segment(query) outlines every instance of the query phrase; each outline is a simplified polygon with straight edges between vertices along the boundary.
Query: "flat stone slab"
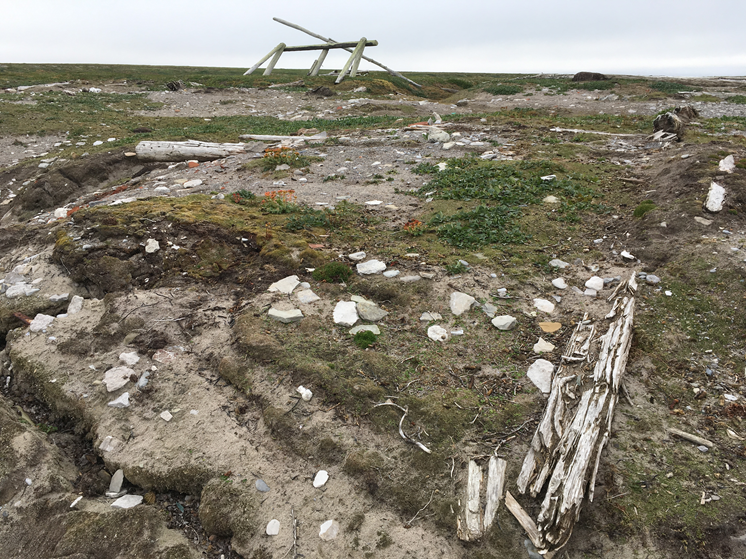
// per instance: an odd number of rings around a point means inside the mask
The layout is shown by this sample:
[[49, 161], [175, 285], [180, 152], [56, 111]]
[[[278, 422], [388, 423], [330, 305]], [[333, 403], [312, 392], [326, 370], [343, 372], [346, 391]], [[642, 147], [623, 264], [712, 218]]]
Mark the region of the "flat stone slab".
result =
[[724, 188], [713, 181], [711, 183], [707, 198], [704, 205], [706, 210], [713, 213], [720, 212], [723, 208], [724, 200], [726, 192]]
[[357, 303], [350, 301], [340, 301], [335, 307], [333, 314], [333, 319], [335, 324], [339, 324], [350, 327], [355, 325], [359, 318], [357, 311]]
[[290, 323], [299, 322], [304, 316], [299, 309], [294, 309], [286, 311], [271, 308], [268, 313], [268, 316], [273, 319], [283, 323]]
[[55, 318], [55, 317], [43, 314], [37, 314], [30, 324], [29, 329], [32, 332], [37, 332], [44, 331], [51, 325]]
[[118, 469], [111, 478], [109, 487], [108, 492], [113, 493], [120, 493], [124, 478], [124, 474], [122, 469]]
[[132, 508], [142, 503], [144, 497], [140, 495], [126, 495], [114, 501], [111, 505], [112, 508], [125, 509]]
[[538, 359], [530, 366], [527, 372], [528, 377], [544, 394], [549, 393], [551, 389], [552, 377], [554, 366], [551, 362], [543, 359]]
[[433, 321], [442, 320], [442, 316], [439, 313], [435, 312], [423, 312], [423, 313], [420, 318], [420, 321], [424, 321], [426, 322]]
[[570, 266], [570, 264], [559, 259], [554, 259], [548, 262], [549, 266], [561, 269], [564, 269]]
[[391, 278], [398, 276], [401, 272], [398, 270], [387, 270], [383, 272], [384, 277]]
[[542, 338], [538, 338], [540, 339], [534, 345], [532, 350], [536, 353], [546, 353], [551, 352], [556, 348], [553, 344], [547, 341]]
[[120, 367], [115, 367], [107, 371], [104, 376], [103, 382], [106, 386], [108, 392], [113, 392], [125, 386], [129, 381], [131, 375], [136, 375], [135, 371], [129, 367], [119, 366]]
[[562, 324], [558, 322], [539, 322], [539, 326], [543, 332], [551, 333], [555, 332], [561, 328]]
[[548, 314], [553, 312], [555, 308], [555, 305], [549, 301], [544, 299], [536, 298], [538, 299], [533, 299], [534, 306], [539, 310]]
[[295, 288], [299, 285], [300, 281], [297, 275], [293, 275], [282, 279], [270, 285], [268, 289], [269, 292], [279, 292], [284, 294], [288, 294], [292, 293]]
[[465, 293], [459, 292], [453, 292], [450, 297], [450, 310], [454, 315], [459, 316], [470, 309], [472, 305], [476, 302], [475, 298]]
[[358, 262], [359, 262], [365, 259], [367, 255], [364, 251], [359, 251], [361, 252], [352, 253], [348, 255], [348, 258], [353, 261]]
[[388, 312], [382, 309], [372, 302], [365, 301], [365, 302], [357, 302], [357, 312], [360, 318], [367, 321], [374, 322], [381, 320], [389, 314]]
[[507, 331], [511, 330], [515, 328], [517, 324], [517, 319], [509, 315], [502, 315], [494, 318], [491, 322], [498, 330]]
[[133, 366], [139, 362], [140, 358], [137, 352], [124, 352], [119, 355], [119, 360], [129, 367]]
[[493, 318], [495, 317], [498, 310], [498, 308], [490, 303], [485, 303], [482, 307], [482, 309], [488, 317]]
[[380, 330], [378, 326], [374, 325], [360, 325], [353, 328], [348, 332], [353, 336], [359, 332], [365, 331], [369, 331], [376, 335], [380, 335]]
[[602, 278], [598, 276], [593, 276], [585, 282], [585, 286], [589, 289], [593, 290], [598, 291], [602, 290], [604, 286], [604, 282]]
[[411, 275], [407, 276], [400, 277], [400, 281], [407, 283], [415, 282], [421, 280], [422, 278], [421, 276], [417, 275]]
[[558, 289], [565, 289], [569, 286], [563, 278], [556, 278], [551, 282], [554, 287]]
[[442, 342], [448, 340], [448, 331], [444, 328], [438, 325], [434, 325], [429, 327], [427, 333], [428, 337], [434, 341], [438, 341]]
[[125, 408], [130, 406], [129, 398], [129, 392], [124, 392], [121, 396], [114, 400], [107, 403], [107, 406], [117, 408]]
[[360, 263], [356, 265], [357, 272], [362, 275], [369, 275], [378, 273], [383, 272], [386, 268], [386, 264], [378, 260], [368, 260], [370, 261]]
[[321, 298], [317, 295], [310, 289], [306, 289], [298, 292], [297, 295], [299, 302], [303, 304], [307, 304], [315, 302], [320, 300]]

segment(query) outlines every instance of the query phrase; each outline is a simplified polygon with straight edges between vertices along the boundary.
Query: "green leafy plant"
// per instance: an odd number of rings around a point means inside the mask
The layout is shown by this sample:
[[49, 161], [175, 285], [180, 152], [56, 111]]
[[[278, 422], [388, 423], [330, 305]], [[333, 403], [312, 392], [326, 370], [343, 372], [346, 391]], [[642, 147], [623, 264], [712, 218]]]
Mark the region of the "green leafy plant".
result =
[[457, 275], [465, 273], [469, 269], [462, 262], [457, 260], [457, 261], [444, 267], [449, 275]]
[[312, 275], [315, 280], [330, 283], [344, 283], [348, 281], [353, 274], [353, 272], [348, 265], [338, 262], [330, 262], [314, 271]]

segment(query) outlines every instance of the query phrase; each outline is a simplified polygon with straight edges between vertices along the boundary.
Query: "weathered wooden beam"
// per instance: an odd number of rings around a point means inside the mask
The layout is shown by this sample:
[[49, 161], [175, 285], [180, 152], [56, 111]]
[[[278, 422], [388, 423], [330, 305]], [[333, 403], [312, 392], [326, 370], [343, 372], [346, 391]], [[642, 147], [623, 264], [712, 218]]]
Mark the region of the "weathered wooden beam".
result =
[[145, 161], [156, 161], [171, 162], [192, 160], [205, 161], [220, 159], [232, 155], [247, 152], [247, 145], [240, 143], [236, 144], [228, 143], [213, 143], [190, 140], [181, 142], [171, 141], [144, 141], [139, 143], [135, 149], [138, 159]]
[[311, 68], [308, 75], [311, 76], [317, 76], [323, 64], [328, 53], [328, 50], [323, 50], [320, 54], [318, 58], [314, 63]]
[[287, 46], [283, 43], [280, 43], [273, 49], [264, 57], [253, 66], [244, 73], [244, 75], [249, 75], [253, 73], [257, 69], [267, 60], [271, 57], [276, 54], [278, 50], [283, 49]]
[[[320, 35], [306, 29], [296, 24], [274, 17], [274, 21], [295, 29], [326, 42], [331, 43], [337, 43], [334, 40]], [[400, 78], [421, 89], [422, 86], [404, 76], [398, 72], [367, 56], [362, 56], [363, 59], [385, 70], [390, 74]], [[349, 51], [350, 53], [352, 49], [344, 49]]]
[[698, 445], [706, 446], [710, 448], [714, 447], [714, 443], [708, 440], [698, 436], [673, 428], [669, 428], [668, 432], [679, 437]]
[[[335, 84], [339, 84], [344, 78], [348, 70], [350, 70], [355, 60], [361, 56], [362, 52], [367, 41], [365, 37], [360, 39], [360, 40], [349, 58], [341, 70], [338, 77], [335, 81]], [[354, 77], [354, 74], [351, 75]]]
[[492, 456], [489, 461], [486, 494], [486, 505], [483, 522], [483, 528], [485, 533], [493, 523], [504, 487], [504, 482], [507, 463], [505, 460]]
[[506, 507], [513, 515], [522, 527], [536, 548], [541, 548], [542, 539], [538, 529], [532, 518], [528, 514], [515, 499], [509, 491], [506, 491], [505, 502]]
[[[317, 50], [346, 49], [353, 48], [358, 46], [358, 42], [346, 42], [342, 43], [329, 43], [313, 45], [296, 46], [290, 47], [285, 47], [284, 52], [293, 52]], [[378, 42], [375, 40], [370, 40], [365, 43], [365, 47], [377, 46]]]
[[284, 43], [281, 43], [278, 47], [274, 55], [268, 65], [263, 74], [265, 76], [270, 76], [276, 64], [283, 53], [286, 47]]
[[482, 472], [481, 468], [473, 460], [469, 460], [468, 475], [465, 498], [466, 500], [466, 505], [463, 509], [464, 520], [463, 524], [460, 517], [457, 518], [457, 536], [464, 541], [474, 541], [480, 539], [483, 533], [482, 528], [482, 518], [480, 502], [480, 496]]

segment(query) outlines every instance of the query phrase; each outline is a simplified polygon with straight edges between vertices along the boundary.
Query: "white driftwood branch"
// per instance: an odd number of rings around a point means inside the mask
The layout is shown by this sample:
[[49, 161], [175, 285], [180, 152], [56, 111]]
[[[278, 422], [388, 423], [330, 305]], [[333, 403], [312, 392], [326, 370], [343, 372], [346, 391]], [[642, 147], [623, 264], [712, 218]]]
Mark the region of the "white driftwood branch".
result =
[[710, 448], [714, 447], [714, 443], [708, 440], [698, 436], [673, 428], [669, 428], [668, 431], [672, 434], [689, 441], [698, 445], [706, 446]]
[[493, 523], [504, 487], [504, 482], [507, 463], [505, 460], [492, 456], [489, 461], [486, 494], [486, 505], [483, 522], [483, 526], [485, 533]]
[[482, 537], [482, 516], [480, 502], [480, 496], [482, 471], [479, 465], [474, 461], [470, 459], [468, 469], [468, 476], [466, 490], [466, 505], [463, 509], [464, 520], [457, 518], [457, 536], [464, 541], [475, 541]]
[[173, 162], [191, 160], [206, 161], [224, 158], [230, 155], [246, 153], [246, 146], [242, 143], [235, 144], [229, 143], [214, 143], [190, 140], [181, 142], [171, 141], [143, 141], [137, 145], [135, 151], [139, 160], [148, 161]]
[[540, 548], [542, 540], [541, 535], [536, 525], [533, 520], [525, 511], [515, 499], [509, 491], [506, 491], [505, 502], [506, 507], [513, 515], [522, 527], [536, 548]]

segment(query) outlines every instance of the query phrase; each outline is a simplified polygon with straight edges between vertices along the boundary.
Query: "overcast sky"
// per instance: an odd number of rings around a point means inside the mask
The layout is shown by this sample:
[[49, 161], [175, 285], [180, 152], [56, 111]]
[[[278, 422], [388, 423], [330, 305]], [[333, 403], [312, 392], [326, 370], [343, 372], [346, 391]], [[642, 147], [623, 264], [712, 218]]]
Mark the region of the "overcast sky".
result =
[[[313, 44], [320, 41], [271, 20], [276, 16], [338, 41], [377, 39], [380, 45], [366, 50], [367, 55], [399, 71], [546, 73], [571, 73], [590, 70], [612, 74], [687, 76], [746, 75], [746, 0], [505, 0], [501, 1], [447, 0], [412, 1], [268, 0], [129, 0], [124, 2], [105, 0], [0, 0], [0, 63], [89, 63], [250, 67], [281, 41], [289, 45]], [[284, 53], [278, 68], [310, 68], [315, 52]], [[325, 68], [340, 67], [346, 58], [342, 51], [330, 51]], [[364, 61], [360, 69], [375, 69]]]

